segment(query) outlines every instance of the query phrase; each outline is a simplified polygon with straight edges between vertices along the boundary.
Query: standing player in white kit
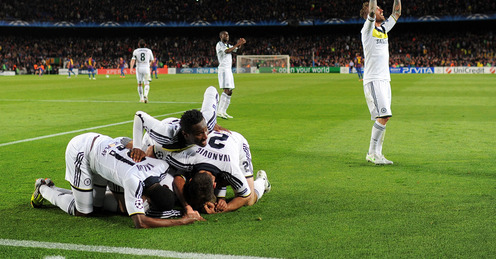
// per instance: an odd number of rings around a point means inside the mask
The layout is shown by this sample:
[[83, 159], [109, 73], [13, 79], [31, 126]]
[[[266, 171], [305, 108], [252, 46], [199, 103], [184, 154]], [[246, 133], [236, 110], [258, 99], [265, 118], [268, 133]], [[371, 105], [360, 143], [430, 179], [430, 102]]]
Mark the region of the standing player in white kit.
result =
[[377, 6], [377, 0], [371, 0], [364, 3], [360, 14], [366, 20], [361, 31], [361, 36], [364, 53], [365, 69], [363, 80], [365, 96], [372, 120], [375, 120], [372, 130], [369, 150], [366, 156], [366, 160], [377, 165], [384, 165], [393, 164], [393, 162], [385, 158], [382, 152], [382, 145], [386, 128], [386, 124], [392, 115], [391, 108], [391, 94], [389, 64], [389, 50], [388, 33], [396, 23], [401, 14], [401, 0], [394, 0], [393, 11], [390, 17], [386, 20], [383, 14], [383, 10]]
[[[150, 72], [150, 65], [152, 61], [153, 63], [154, 57], [152, 51], [148, 48], [146, 48], [146, 43], [142, 38], [138, 43], [138, 48], [134, 50], [132, 59], [130, 63], [130, 69], [131, 73], [136, 62], [136, 76], [138, 84], [138, 91], [140, 99], [140, 102], [147, 103], [148, 99], [149, 87], [150, 89], [149, 82], [151, 81]], [[144, 93], [143, 90], [143, 84], [144, 86]]]
[[234, 46], [229, 44], [229, 35], [227, 31], [223, 31], [219, 33], [220, 39], [216, 46], [216, 52], [219, 64], [218, 69], [218, 75], [219, 87], [224, 91], [221, 95], [217, 111], [217, 116], [225, 119], [234, 118], [227, 114], [227, 108], [229, 107], [232, 94], [234, 88], [235, 88], [233, 76], [232, 71], [232, 53], [236, 53], [238, 49], [242, 47], [246, 42], [245, 38], [240, 38]]

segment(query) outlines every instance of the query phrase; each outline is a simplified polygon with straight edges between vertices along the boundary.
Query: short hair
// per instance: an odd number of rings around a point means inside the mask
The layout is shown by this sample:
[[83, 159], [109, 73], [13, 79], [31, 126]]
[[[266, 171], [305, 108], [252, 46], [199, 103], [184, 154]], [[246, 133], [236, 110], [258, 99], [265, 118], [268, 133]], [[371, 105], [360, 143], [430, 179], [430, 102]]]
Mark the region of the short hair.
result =
[[360, 11], [360, 16], [365, 19], [367, 19], [367, 17], [370, 11], [369, 10], [369, 2], [364, 2], [362, 6], [362, 9]]
[[160, 183], [156, 183], [144, 190], [143, 194], [149, 198], [150, 205], [152, 210], [161, 211], [166, 211], [171, 210], [174, 208], [176, 201], [176, 195], [168, 188], [164, 186], [160, 185]]
[[140, 39], [138, 42], [138, 47], [145, 47], [146, 45], [145, 41], [143, 40], [145, 39]]
[[222, 31], [219, 33], [219, 37], [222, 37], [222, 34], [227, 33], [227, 31]]
[[206, 173], [196, 173], [192, 176], [191, 180], [186, 182], [183, 189], [183, 194], [186, 201], [193, 209], [200, 211], [203, 209], [203, 205], [207, 202], [215, 202], [216, 198], [213, 187], [213, 183], [212, 179], [210, 175]]
[[180, 121], [180, 125], [182, 130], [187, 133], [191, 133], [192, 127], [197, 124], [201, 122], [204, 118], [202, 113], [196, 109], [192, 109], [185, 112], [181, 117]]

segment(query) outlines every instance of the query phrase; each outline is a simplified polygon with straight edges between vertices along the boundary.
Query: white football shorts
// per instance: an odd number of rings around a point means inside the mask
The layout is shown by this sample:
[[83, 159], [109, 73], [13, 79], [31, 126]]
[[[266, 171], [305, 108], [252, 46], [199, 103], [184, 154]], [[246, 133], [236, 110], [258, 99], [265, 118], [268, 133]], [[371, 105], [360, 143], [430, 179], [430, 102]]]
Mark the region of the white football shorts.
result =
[[75, 200], [76, 209], [80, 212], [87, 214], [92, 213], [94, 204], [100, 204], [104, 200], [96, 201], [93, 198], [94, 194], [93, 185], [106, 186], [107, 180], [98, 175], [92, 173], [90, 167], [89, 155], [91, 146], [100, 135], [95, 133], [86, 133], [75, 137], [70, 141], [67, 147], [65, 156], [66, 164], [66, 170], [65, 179], [70, 182]]
[[150, 75], [150, 68], [146, 66], [142, 66], [144, 67], [137, 67], [136, 72], [136, 76], [138, 84], [143, 83], [145, 83], [145, 79], [146, 81], [150, 81], [151, 80]]
[[235, 88], [233, 76], [232, 69], [228, 68], [218, 68], [218, 76], [219, 86], [221, 89], [225, 89], [225, 88], [229, 89], [233, 89]]
[[391, 89], [389, 81], [372, 81], [364, 85], [364, 91], [365, 97], [371, 116], [371, 120], [375, 120], [380, 117], [392, 117], [391, 104]]

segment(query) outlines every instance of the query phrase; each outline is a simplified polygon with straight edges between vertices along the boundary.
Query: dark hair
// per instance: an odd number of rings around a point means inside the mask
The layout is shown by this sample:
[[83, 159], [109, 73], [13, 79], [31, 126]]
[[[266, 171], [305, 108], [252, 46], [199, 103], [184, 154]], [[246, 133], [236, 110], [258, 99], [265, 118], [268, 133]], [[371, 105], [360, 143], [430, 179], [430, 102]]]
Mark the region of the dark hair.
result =
[[362, 6], [362, 9], [360, 11], [360, 17], [365, 18], [363, 19], [367, 19], [367, 17], [369, 13], [369, 2], [364, 2]]
[[176, 201], [176, 195], [171, 190], [164, 186], [160, 185], [160, 183], [156, 183], [151, 186], [145, 189], [143, 194], [148, 197], [152, 209], [158, 211], [166, 211], [171, 210], [174, 208]]
[[210, 175], [206, 173], [195, 173], [191, 179], [185, 183], [183, 191], [184, 197], [187, 203], [192, 206], [192, 208], [199, 211], [203, 209], [203, 205], [207, 202], [215, 202], [216, 198], [214, 194], [213, 183], [212, 179]]
[[185, 112], [181, 117], [180, 121], [180, 125], [182, 130], [187, 133], [191, 133], [192, 127], [197, 124], [201, 122], [204, 118], [202, 113], [196, 109], [192, 109]]
[[138, 47], [141, 47], [139, 48], [144, 47], [146, 46], [146, 45], [145, 41], [142, 39], [141, 38], [138, 42]]

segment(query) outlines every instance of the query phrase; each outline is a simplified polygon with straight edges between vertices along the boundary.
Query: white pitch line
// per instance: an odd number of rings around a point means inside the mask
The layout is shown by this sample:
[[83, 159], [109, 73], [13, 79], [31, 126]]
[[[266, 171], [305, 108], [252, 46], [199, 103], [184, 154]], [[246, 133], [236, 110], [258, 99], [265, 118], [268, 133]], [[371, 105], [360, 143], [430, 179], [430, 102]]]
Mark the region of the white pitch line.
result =
[[[29, 99], [0, 99], [0, 101], [17, 102], [53, 102], [72, 103], [76, 103], [74, 102], [83, 103], [137, 103], [134, 101], [116, 101], [96, 100], [49, 100]], [[170, 104], [198, 104], [201, 102], [181, 102], [161, 101], [153, 101], [149, 103]]]
[[0, 246], [9, 246], [31, 248], [53, 249], [73, 251], [78, 251], [104, 253], [119, 254], [142, 256], [150, 256], [174, 258], [197, 258], [202, 259], [206, 258], [219, 259], [264, 259], [268, 257], [243, 256], [214, 254], [192, 253], [177, 252], [164, 250], [146, 249], [123, 247], [97, 246], [62, 243], [31, 241], [22, 240], [0, 239]]
[[[134, 120], [130, 120], [128, 121], [120, 122], [116, 123], [98, 126], [82, 129], [59, 133], [48, 135], [32, 138], [14, 141], [13, 142], [1, 143], [0, 146], [1, 147], [15, 144], [33, 141], [64, 135], [81, 132], [94, 130], [97, 129], [114, 126], [130, 123], [135, 121]], [[175, 114], [182, 113], [185, 111], [179, 111], [181, 112], [177, 112], [166, 114], [155, 116], [153, 117], [164, 117], [169, 116]]]

